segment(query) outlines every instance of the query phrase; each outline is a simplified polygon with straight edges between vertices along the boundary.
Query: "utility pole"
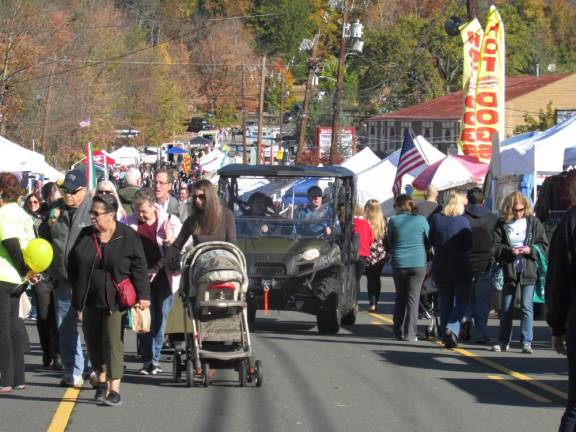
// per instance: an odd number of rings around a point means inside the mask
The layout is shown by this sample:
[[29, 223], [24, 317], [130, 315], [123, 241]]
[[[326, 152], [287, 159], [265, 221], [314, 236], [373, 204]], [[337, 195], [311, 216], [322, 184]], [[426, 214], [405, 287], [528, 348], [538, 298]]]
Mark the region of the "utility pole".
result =
[[243, 161], [243, 165], [248, 163], [248, 156], [246, 136], [246, 122], [245, 99], [245, 66], [246, 65], [242, 64], [242, 75], [241, 73], [242, 81], [241, 85], [242, 101], [241, 106], [242, 134]]
[[467, 0], [467, 8], [468, 20], [472, 20], [478, 16], [478, 0]]
[[303, 154], [305, 142], [309, 107], [317, 64], [318, 62], [317, 55], [317, 51], [319, 40], [319, 34], [316, 35], [313, 41], [311, 57], [308, 62], [308, 76], [305, 91], [303, 106], [301, 114], [299, 138], [297, 147], [296, 158], [296, 164], [300, 163]]
[[261, 163], [262, 148], [263, 126], [264, 121], [263, 117], [264, 107], [265, 83], [266, 56], [263, 56], [262, 61], [260, 88], [259, 114], [258, 119], [258, 126], [257, 149], [257, 164]]
[[[282, 148], [282, 144], [283, 128], [284, 104], [284, 72], [283, 69], [280, 73], [281, 86], [280, 105], [279, 128], [279, 135], [278, 148], [279, 152]], [[272, 163], [274, 159], [272, 157]]]
[[340, 120], [341, 98], [343, 85], [346, 54], [346, 40], [345, 33], [348, 20], [348, 0], [343, 0], [342, 7], [343, 7], [342, 18], [342, 30], [339, 55], [338, 72], [333, 107], [333, 118], [331, 142], [329, 162], [332, 166], [335, 163], [339, 148], [340, 128]]

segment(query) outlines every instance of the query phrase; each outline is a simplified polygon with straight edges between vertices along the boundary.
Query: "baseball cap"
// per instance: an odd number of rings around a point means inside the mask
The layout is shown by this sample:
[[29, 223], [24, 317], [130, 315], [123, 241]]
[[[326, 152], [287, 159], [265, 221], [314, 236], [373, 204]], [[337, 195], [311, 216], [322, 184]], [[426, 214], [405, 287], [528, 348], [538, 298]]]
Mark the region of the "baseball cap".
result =
[[82, 187], [86, 187], [86, 179], [83, 171], [77, 170], [71, 170], [66, 173], [62, 185], [61, 184], [62, 189], [69, 191], [74, 191]]

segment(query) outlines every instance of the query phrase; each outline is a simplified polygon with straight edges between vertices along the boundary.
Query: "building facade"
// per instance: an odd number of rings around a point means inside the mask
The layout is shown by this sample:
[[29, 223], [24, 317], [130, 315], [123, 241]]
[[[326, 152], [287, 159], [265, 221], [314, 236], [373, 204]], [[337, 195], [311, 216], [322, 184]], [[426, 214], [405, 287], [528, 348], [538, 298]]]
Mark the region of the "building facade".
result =
[[[451, 145], [456, 146], [459, 133], [459, 123], [463, 113], [464, 93], [459, 91], [417, 105], [392, 112], [371, 117], [367, 121], [367, 145], [376, 153], [385, 156], [401, 147], [405, 128], [411, 128], [416, 135], [421, 135], [440, 150], [446, 153]], [[522, 77], [506, 77], [506, 137], [512, 136], [515, 128], [524, 124], [524, 115], [529, 114], [536, 119], [540, 110], [546, 111], [547, 104], [551, 102], [554, 109], [562, 116], [576, 111], [576, 74], [552, 74], [539, 77], [534, 76]]]

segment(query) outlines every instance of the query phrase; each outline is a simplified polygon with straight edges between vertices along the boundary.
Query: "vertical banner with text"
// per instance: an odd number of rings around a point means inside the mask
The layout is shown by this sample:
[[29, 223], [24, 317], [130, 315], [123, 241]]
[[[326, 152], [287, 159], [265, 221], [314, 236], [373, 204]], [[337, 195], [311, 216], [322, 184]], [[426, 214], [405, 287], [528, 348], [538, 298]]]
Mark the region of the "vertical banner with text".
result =
[[500, 137], [505, 137], [505, 59], [504, 26], [500, 15], [495, 7], [491, 6], [488, 16], [477, 65], [477, 71], [475, 82], [471, 78], [465, 100], [465, 111], [462, 123], [459, 145], [463, 154], [476, 156], [483, 161], [490, 161], [492, 154], [492, 139], [497, 131]]
[[478, 19], [475, 18], [461, 27], [460, 32], [463, 43], [463, 83], [464, 105], [464, 112], [460, 124], [460, 134], [458, 142], [459, 153], [468, 154], [469, 149], [475, 145], [473, 129], [475, 127], [474, 116], [474, 102], [476, 89], [478, 66], [484, 33]]

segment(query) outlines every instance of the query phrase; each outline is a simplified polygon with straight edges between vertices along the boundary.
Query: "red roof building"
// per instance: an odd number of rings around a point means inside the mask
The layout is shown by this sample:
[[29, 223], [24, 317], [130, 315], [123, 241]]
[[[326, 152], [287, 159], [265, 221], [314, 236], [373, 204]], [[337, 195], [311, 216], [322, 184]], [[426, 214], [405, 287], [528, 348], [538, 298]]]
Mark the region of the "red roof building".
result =
[[[412, 128], [417, 135], [421, 135], [438, 148], [445, 152], [450, 145], [456, 144], [459, 131], [459, 122], [463, 113], [463, 91], [458, 91], [438, 98], [396, 111], [370, 117], [367, 121], [368, 145], [376, 152], [387, 155], [401, 146], [404, 128]], [[528, 114], [536, 118], [540, 110], [545, 110], [549, 101], [560, 116], [567, 112], [576, 111], [576, 74], [552, 74], [542, 76], [506, 77], [506, 136], [510, 137], [517, 126], [524, 124], [524, 115]]]

